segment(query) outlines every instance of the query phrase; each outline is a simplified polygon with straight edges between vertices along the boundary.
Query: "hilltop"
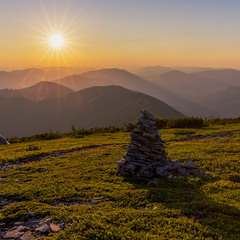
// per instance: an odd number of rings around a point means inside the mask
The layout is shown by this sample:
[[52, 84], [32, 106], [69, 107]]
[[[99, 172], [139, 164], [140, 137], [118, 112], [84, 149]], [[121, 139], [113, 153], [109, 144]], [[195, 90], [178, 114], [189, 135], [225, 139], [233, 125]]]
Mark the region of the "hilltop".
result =
[[46, 99], [56, 98], [64, 96], [74, 91], [71, 89], [53, 82], [42, 81], [32, 86], [25, 88], [17, 90], [18, 89], [12, 90], [14, 89], [4, 89], [0, 90], [0, 96], [5, 97], [12, 97], [16, 98], [17, 97], [21, 97], [32, 100], [36, 101], [40, 101]]
[[221, 239], [228, 240], [239, 239], [240, 217], [239, 197], [240, 179], [238, 167], [239, 163], [240, 142], [239, 123], [227, 125], [213, 125], [200, 129], [161, 129], [162, 139], [166, 141], [166, 150], [170, 158], [184, 162], [190, 159], [208, 174], [208, 178], [161, 178], [158, 185], [146, 185], [147, 180], [135, 178], [125, 178], [116, 174], [117, 160], [121, 159], [129, 142], [129, 133], [125, 132], [114, 133], [96, 134], [80, 138], [73, 138], [12, 144], [7, 146], [0, 146], [0, 210], [0, 237], [9, 236], [14, 233], [20, 236], [28, 235], [32, 236], [37, 235], [42, 239], [133, 239], [137, 240], [142, 239]]
[[110, 126], [122, 126], [136, 121], [138, 113], [141, 109], [146, 108], [150, 110], [157, 116], [161, 118], [175, 118], [184, 117], [184, 115], [165, 103], [157, 99], [142, 93], [129, 90], [119, 86], [106, 86], [104, 87], [94, 87], [70, 93], [64, 96], [60, 97], [36, 102], [25, 98], [17, 97], [1, 97], [0, 105], [1, 119], [0, 117], [1, 134], [8, 137], [13, 136], [27, 136], [39, 133], [47, 132], [51, 130], [55, 131], [58, 130], [64, 132], [69, 131], [74, 124], [77, 128], [88, 128]]
[[8, 71], [0, 71], [0, 89], [19, 89], [29, 87], [42, 81], [52, 81], [58, 78], [59, 78], [70, 75], [83, 72], [85, 69], [80, 68], [58, 67], [50, 67], [48, 68], [30, 68], [18, 70]]
[[165, 102], [177, 110], [188, 116], [209, 116], [214, 115], [214, 110], [208, 109], [207, 107], [203, 106], [197, 102], [187, 99], [187, 97], [179, 94], [178, 92], [173, 92], [166, 89], [162, 87], [155, 82], [149, 81], [130, 72], [123, 69], [112, 68], [114, 69], [102, 69], [91, 71], [86, 72], [79, 75], [75, 75], [69, 76], [55, 80], [57, 83], [76, 90], [80, 90], [89, 87], [95, 86], [99, 86], [116, 85], [121, 86], [130, 90], [137, 91], [144, 93]]

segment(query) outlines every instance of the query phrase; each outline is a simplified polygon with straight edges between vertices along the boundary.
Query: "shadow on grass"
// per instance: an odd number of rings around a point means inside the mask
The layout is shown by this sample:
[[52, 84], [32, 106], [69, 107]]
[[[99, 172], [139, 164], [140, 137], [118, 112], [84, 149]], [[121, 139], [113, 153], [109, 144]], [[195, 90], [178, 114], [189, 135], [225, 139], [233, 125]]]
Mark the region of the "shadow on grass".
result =
[[146, 180], [134, 178], [125, 178], [125, 180], [131, 183], [135, 187], [139, 189], [144, 189], [148, 191], [147, 198], [148, 202], [157, 204], [159, 203], [170, 209], [177, 209], [181, 211], [181, 215], [175, 217], [185, 217], [192, 218], [200, 223], [204, 226], [209, 228], [221, 236], [225, 239], [240, 239], [240, 210], [235, 207], [225, 203], [224, 202], [223, 198], [221, 202], [221, 197], [219, 196], [220, 201], [218, 202], [205, 195], [202, 188], [205, 184], [210, 184], [215, 182], [220, 179], [213, 178], [205, 180], [201, 179], [182, 178], [178, 179], [171, 179], [161, 178], [157, 186], [146, 186]]

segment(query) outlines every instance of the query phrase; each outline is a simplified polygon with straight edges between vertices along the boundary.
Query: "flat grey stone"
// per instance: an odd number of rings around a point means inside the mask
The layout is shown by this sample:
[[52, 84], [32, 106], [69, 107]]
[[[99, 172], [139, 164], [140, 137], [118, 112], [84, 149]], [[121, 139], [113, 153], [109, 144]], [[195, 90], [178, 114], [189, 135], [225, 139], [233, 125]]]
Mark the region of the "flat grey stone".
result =
[[37, 228], [34, 230], [41, 233], [45, 233], [48, 232], [50, 227], [49, 226], [48, 224], [43, 222], [44, 223], [40, 223], [38, 227], [39, 228]]
[[15, 230], [11, 230], [7, 232], [4, 236], [6, 238], [14, 238], [15, 239], [21, 237], [23, 233], [22, 233], [16, 229]]
[[50, 223], [50, 228], [52, 232], [58, 232], [60, 229], [61, 231], [61, 229], [60, 225], [52, 223]]
[[20, 238], [20, 240], [29, 240], [34, 238], [34, 234], [33, 236], [32, 232], [28, 231], [30, 232], [25, 232]]
[[168, 171], [169, 167], [170, 169], [172, 165], [170, 163], [169, 165], [165, 165], [161, 167], [156, 168], [156, 174], [159, 176], [163, 175], [164, 171], [165, 173], [167, 169]]
[[194, 164], [191, 160], [188, 160], [183, 166], [186, 168], [190, 168], [189, 169], [194, 168], [197, 169], [195, 168], [200, 168]]
[[172, 170], [178, 169], [182, 167], [182, 164], [178, 161], [172, 161]]

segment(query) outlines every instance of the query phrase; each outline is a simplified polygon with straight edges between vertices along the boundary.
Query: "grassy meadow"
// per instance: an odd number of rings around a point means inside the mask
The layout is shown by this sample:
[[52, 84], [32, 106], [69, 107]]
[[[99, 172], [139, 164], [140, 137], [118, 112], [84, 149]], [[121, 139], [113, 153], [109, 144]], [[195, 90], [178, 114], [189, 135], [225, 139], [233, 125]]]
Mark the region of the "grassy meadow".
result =
[[[45, 235], [40, 235], [38, 239], [67, 239], [71, 240], [84, 239], [143, 239], [240, 239], [240, 124], [214, 125], [199, 129], [161, 129], [162, 139], [166, 141], [166, 150], [170, 159], [184, 162], [190, 159], [208, 173], [208, 178], [182, 178], [170, 179], [163, 177], [157, 186], [149, 186], [146, 179], [125, 178], [116, 174], [117, 161], [122, 158], [130, 138], [128, 132], [94, 134], [83, 138], [65, 138], [61, 139], [11, 144], [6, 146], [0, 146], [0, 165], [2, 169], [0, 173], [0, 200], [6, 199], [13, 202], [8, 204], [0, 209], [0, 222], [8, 224], [33, 218], [48, 218], [57, 223], [64, 220], [65, 228], [57, 233], [50, 232]], [[15, 163], [15, 168], [3, 168]], [[31, 161], [28, 163], [21, 163], [27, 159]], [[232, 131], [236, 134], [226, 134]], [[40, 161], [34, 161], [44, 156]]]

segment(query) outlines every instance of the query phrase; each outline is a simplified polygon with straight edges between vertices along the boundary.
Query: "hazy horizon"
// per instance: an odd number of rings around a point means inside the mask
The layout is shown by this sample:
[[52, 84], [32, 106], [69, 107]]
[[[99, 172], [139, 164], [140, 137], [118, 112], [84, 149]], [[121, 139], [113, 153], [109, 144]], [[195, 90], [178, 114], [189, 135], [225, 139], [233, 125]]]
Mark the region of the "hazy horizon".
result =
[[[15, 70], [19, 71], [27, 69], [47, 69], [56, 68], [83, 69], [83, 71], [88, 71], [104, 69], [123, 69], [131, 72], [132, 71], [138, 70], [143, 68], [154, 67], [168, 67], [173, 69], [171, 70], [178, 70], [182, 68], [211, 69], [215, 70], [216, 69], [229, 69], [240, 70], [240, 66], [239, 68], [230, 67], [226, 66], [218, 66], [220, 67], [214, 66], [201, 66], [181, 65], [162, 65], [158, 64], [160, 65], [146, 65], [120, 66], [117, 65], [111, 66], [112, 65], [100, 66], [55, 66], [57, 65], [43, 66], [32, 65], [24, 66], [0, 66], [0, 71], [4, 71], [8, 72], [15, 71]], [[184, 70], [180, 70], [183, 71], [184, 73]]]
[[[240, 2], [232, 1], [194, 1], [187, 0], [177, 1], [131, 0], [114, 1], [106, 0], [101, 1], [93, 0], [86, 1], [68, 0], [49, 1], [43, 0], [35, 1], [25, 0], [19, 1], [14, 0], [1, 2], [0, 21], [2, 32], [2, 36], [0, 40], [0, 68], [19, 68], [57, 66], [84, 67], [99, 68], [108, 67], [135, 68], [147, 66], [189, 66], [223, 68], [239, 68], [239, 43], [240, 34], [237, 30], [240, 19], [238, 12]], [[61, 34], [65, 43], [61, 48], [55, 49], [50, 46], [49, 39], [54, 34]]]
[[[239, 100], [240, 80], [240, 71], [240, 55], [238, 23], [240, 19], [239, 12], [240, 2], [219, 0], [206, 1], [174, 0], [170, 1], [162, 0], [126, 0], [116, 1], [104, 0], [100, 1], [96, 0], [12, 0], [2, 2], [0, 12], [1, 37], [0, 42], [0, 96], [3, 102], [13, 101], [15, 97], [26, 97], [25, 90], [31, 99], [43, 99], [51, 93], [60, 100], [63, 96], [56, 94], [60, 88], [65, 87], [77, 91], [97, 86], [107, 86], [111, 85], [120, 86], [132, 91], [140, 92], [164, 102], [186, 116], [213, 116], [234, 117], [239, 115], [238, 104]], [[59, 85], [37, 84], [46, 81], [58, 83]], [[28, 86], [33, 94], [29, 95]], [[112, 95], [108, 101], [112, 102]]]

